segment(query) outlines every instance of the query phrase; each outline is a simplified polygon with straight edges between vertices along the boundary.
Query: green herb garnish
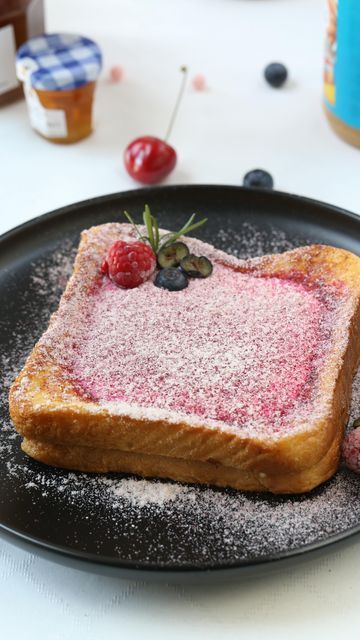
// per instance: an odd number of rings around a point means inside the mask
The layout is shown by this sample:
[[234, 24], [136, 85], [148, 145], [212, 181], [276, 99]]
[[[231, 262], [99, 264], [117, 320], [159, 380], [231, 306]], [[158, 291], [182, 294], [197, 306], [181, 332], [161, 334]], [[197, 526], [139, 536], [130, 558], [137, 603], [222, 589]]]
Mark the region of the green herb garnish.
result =
[[151, 213], [149, 206], [145, 205], [143, 216], [143, 220], [147, 235], [142, 234], [130, 214], [126, 211], [124, 211], [124, 215], [134, 228], [140, 240], [149, 244], [156, 255], [160, 249], [176, 241], [181, 236], [186, 235], [191, 231], [203, 225], [207, 221], [207, 217], [197, 222], [194, 222], [196, 214], [192, 214], [188, 220], [178, 232], [169, 232], [161, 236], [159, 232], [158, 221]]

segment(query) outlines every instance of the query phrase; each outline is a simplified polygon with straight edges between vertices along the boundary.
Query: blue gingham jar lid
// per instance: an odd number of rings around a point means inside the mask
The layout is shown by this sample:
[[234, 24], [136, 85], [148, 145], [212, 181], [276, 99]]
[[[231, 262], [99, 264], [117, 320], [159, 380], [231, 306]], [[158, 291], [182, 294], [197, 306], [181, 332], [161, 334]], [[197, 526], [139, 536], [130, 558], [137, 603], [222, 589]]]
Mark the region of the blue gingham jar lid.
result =
[[79, 35], [69, 34], [43, 34], [29, 40], [19, 48], [16, 59], [17, 75], [20, 81], [28, 82], [33, 88], [40, 90], [67, 90], [76, 88], [96, 80], [101, 70], [102, 58], [101, 51], [95, 42]]

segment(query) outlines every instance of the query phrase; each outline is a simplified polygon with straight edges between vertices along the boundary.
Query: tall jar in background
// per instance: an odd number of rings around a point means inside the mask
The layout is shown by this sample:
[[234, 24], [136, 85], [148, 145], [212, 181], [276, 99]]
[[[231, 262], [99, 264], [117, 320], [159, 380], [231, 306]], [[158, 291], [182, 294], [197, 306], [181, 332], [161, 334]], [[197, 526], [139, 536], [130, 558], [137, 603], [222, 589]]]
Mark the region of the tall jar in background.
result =
[[0, 105], [6, 104], [23, 96], [23, 92], [21, 86], [16, 77], [15, 65], [16, 51], [25, 41], [34, 36], [38, 35], [44, 31], [44, 11], [43, 0], [0, 0]]
[[328, 23], [326, 35], [326, 44], [324, 78], [324, 104], [327, 117], [333, 130], [343, 139], [356, 147], [360, 147], [360, 0], [328, 0]]

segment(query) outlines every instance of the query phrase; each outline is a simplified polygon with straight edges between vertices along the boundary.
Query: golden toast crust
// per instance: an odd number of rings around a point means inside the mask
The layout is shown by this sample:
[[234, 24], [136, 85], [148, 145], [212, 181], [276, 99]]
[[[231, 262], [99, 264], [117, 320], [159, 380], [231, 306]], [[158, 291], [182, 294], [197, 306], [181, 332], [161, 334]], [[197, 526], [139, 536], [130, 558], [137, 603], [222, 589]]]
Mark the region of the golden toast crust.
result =
[[334, 467], [337, 463], [337, 453], [341, 432], [339, 432], [339, 439], [335, 440], [323, 458], [313, 466], [298, 472], [279, 474], [275, 471], [275, 475], [258, 473], [243, 468], [226, 466], [213, 462], [199, 460], [195, 461], [172, 457], [138, 453], [113, 449], [106, 449], [76, 446], [66, 446], [25, 439], [22, 444], [23, 451], [35, 459], [50, 465], [87, 472], [118, 472], [132, 473], [145, 477], [158, 477], [171, 479], [184, 482], [208, 484], [248, 491], [269, 491], [269, 484], [273, 493], [296, 493], [308, 491], [318, 484], [319, 476], [324, 481], [332, 476]]
[[[352, 379], [360, 358], [360, 259], [347, 251], [319, 244], [288, 252], [247, 261], [241, 261], [213, 249], [216, 260], [243, 272], [287, 278], [303, 273], [313, 285], [341, 283], [349, 290], [343, 314], [343, 339], [332, 344], [328, 358], [319, 376], [319, 390], [327, 399], [326, 410], [309, 425], [299, 425], [293, 433], [274, 438], [249, 437], [238, 429], [219, 429], [207, 424], [194, 424], [176, 416], [170, 420], [154, 413], [140, 418], [130, 412], [126, 414], [81, 398], [63, 373], [60, 366], [48, 356], [40, 341], [34, 348], [10, 392], [10, 412], [16, 428], [25, 438], [23, 448], [30, 455], [46, 463], [89, 471], [131, 471], [142, 475], [167, 477], [180, 480], [211, 483], [247, 490], [266, 490], [286, 493], [307, 491], [324, 481], [336, 471], [344, 426], [348, 416]], [[85, 273], [89, 272], [89, 243], [92, 248], [92, 258], [97, 267], [112, 239], [122, 233], [127, 237], [131, 232], [127, 225], [108, 224], [93, 228], [83, 233], [73, 273], [60, 304], [68, 304], [76, 288], [85, 277], [84, 255], [87, 261]], [[50, 325], [57, 322], [57, 314], [53, 315]], [[86, 286], [91, 290], [93, 282], [89, 281]]]

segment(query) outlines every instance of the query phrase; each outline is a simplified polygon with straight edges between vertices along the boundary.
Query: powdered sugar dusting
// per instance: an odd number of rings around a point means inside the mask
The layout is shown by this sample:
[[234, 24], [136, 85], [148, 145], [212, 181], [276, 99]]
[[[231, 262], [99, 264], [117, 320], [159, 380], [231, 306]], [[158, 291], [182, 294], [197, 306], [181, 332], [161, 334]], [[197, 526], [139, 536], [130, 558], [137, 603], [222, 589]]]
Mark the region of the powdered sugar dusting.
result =
[[[43, 330], [63, 288], [62, 275], [70, 272], [72, 259], [67, 246], [49, 259], [36, 262], [29, 276], [29, 283], [33, 287], [35, 274], [37, 291], [24, 298], [24, 313], [31, 322], [31, 331], [20, 320], [6, 329], [10, 337], [7, 347], [1, 354], [2, 384], [0, 402], [2, 408], [3, 426], [0, 433], [0, 517], [6, 525], [7, 514], [22, 513], [25, 503], [31, 505], [28, 526], [22, 523], [24, 530], [33, 533], [38, 523], [46, 522], [41, 532], [48, 531], [50, 540], [74, 549], [146, 564], [170, 566], [209, 566], [266, 557], [322, 540], [360, 525], [360, 478], [342, 468], [331, 482], [307, 495], [297, 497], [253, 495], [230, 491], [110, 474], [102, 476], [69, 472], [46, 467], [20, 454], [20, 439], [12, 428], [7, 411], [7, 394], [9, 385], [21, 367], [28, 352]], [[355, 378], [351, 414], [352, 420], [360, 416], [360, 374]], [[277, 250], [289, 249], [289, 240], [274, 229], [272, 233]], [[232, 233], [224, 232], [224, 250], [231, 247]], [[259, 231], [256, 247], [258, 254], [264, 253]], [[244, 246], [240, 252], [246, 258]], [[272, 249], [266, 244], [267, 251]]]
[[133, 478], [129, 479], [124, 479], [120, 482], [105, 478], [100, 481], [109, 488], [111, 494], [116, 498], [122, 499], [134, 506], [141, 508], [152, 505], [156, 505], [157, 507], [161, 507], [182, 497], [183, 489], [180, 485], [173, 483], [150, 483], [146, 480], [141, 480]]
[[[192, 280], [187, 288], [176, 293], [155, 288], [151, 279], [135, 289], [123, 290], [99, 274], [103, 254], [121, 234], [132, 234], [129, 225], [109, 224], [87, 233], [88, 244], [77, 263], [78, 269], [69, 294], [63, 301], [57, 315], [40, 344], [63, 368], [68, 378], [78, 391], [114, 413], [121, 414], [131, 405], [131, 415], [137, 412], [138, 417], [176, 419], [225, 428], [241, 428], [246, 434], [273, 437], [287, 430], [303, 429], [306, 419], [316, 405], [319, 418], [326, 409], [327, 396], [318, 394], [317, 374], [323, 360], [328, 355], [337, 331], [340, 352], [346, 315], [350, 317], [352, 309], [346, 306], [350, 297], [344, 289], [322, 285], [310, 288], [307, 283], [274, 277], [259, 277], [258, 273], [243, 273], [234, 269], [244, 264], [196, 240], [187, 240], [190, 250], [210, 257], [215, 265], [212, 276], [205, 280]], [[338, 319], [340, 313], [342, 321], [340, 332]]]
[[226, 252], [243, 259], [248, 259], [257, 256], [262, 256], [269, 253], [279, 253], [293, 249], [298, 246], [304, 246], [312, 243], [308, 238], [293, 238], [289, 240], [284, 231], [269, 225], [267, 229], [260, 228], [250, 222], [244, 221], [241, 226], [241, 231], [237, 232], [232, 229], [221, 228], [212, 239], [214, 246], [221, 246]]
[[205, 281], [195, 280], [180, 296], [156, 288], [148, 281], [136, 291], [125, 291], [105, 282], [92, 301], [92, 312], [85, 331], [77, 334], [74, 361], [69, 361], [67, 348], [60, 350], [58, 341], [55, 355], [71, 369], [75, 378], [96, 402], [120, 401], [148, 407], [172, 410], [184, 415], [193, 415], [238, 426], [263, 423], [276, 415], [279, 429], [283, 424], [281, 419], [294, 405], [299, 396], [309, 392], [312, 362], [318, 346], [320, 327], [324, 312], [321, 301], [301, 287], [274, 279], [260, 279], [232, 272], [220, 265], [216, 265], [213, 276]]
[[[65, 240], [62, 244], [61, 250], [57, 250], [52, 253], [50, 263], [48, 258], [43, 258], [31, 264], [32, 268], [30, 277], [31, 287], [31, 295], [37, 295], [42, 298], [46, 298], [48, 302], [47, 315], [53, 310], [59, 299], [59, 290], [64, 290], [73, 270], [73, 264], [76, 253], [76, 248], [70, 240]], [[56, 282], [56, 287], [52, 284]]]

